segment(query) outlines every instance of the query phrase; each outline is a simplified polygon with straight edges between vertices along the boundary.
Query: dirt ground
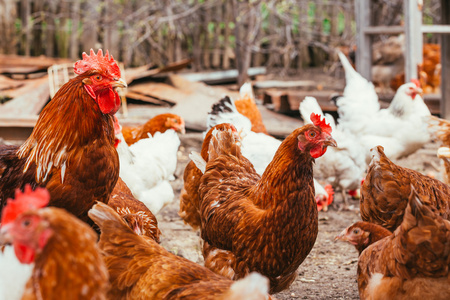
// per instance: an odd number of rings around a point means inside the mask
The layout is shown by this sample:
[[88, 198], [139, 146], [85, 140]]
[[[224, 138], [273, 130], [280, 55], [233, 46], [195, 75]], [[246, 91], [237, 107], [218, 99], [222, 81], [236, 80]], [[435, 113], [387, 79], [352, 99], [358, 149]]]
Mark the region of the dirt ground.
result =
[[[334, 242], [334, 238], [346, 227], [360, 219], [359, 212], [359, 202], [355, 199], [349, 203], [355, 207], [353, 211], [339, 211], [338, 208], [343, 198], [338, 194], [334, 203], [328, 212], [319, 212], [319, 233], [314, 248], [298, 269], [299, 275], [289, 289], [275, 295], [279, 299], [359, 299], [356, 278], [356, 274], [358, 255], [353, 246], [342, 242]], [[179, 196], [183, 183], [183, 175], [184, 169], [189, 160], [188, 155], [192, 150], [199, 151], [201, 146], [202, 133], [188, 133], [180, 137], [181, 143], [178, 155], [178, 166], [176, 172], [176, 180], [172, 182], [176, 197], [174, 202], [162, 209], [158, 215], [159, 226], [162, 232], [162, 245], [167, 249], [202, 265], [203, 261], [201, 254], [199, 234], [183, 223], [177, 213], [179, 208]], [[437, 144], [431, 143], [412, 155], [397, 162], [399, 165], [414, 169], [424, 173], [433, 172], [439, 179], [439, 173], [437, 169], [439, 162], [436, 155]]]

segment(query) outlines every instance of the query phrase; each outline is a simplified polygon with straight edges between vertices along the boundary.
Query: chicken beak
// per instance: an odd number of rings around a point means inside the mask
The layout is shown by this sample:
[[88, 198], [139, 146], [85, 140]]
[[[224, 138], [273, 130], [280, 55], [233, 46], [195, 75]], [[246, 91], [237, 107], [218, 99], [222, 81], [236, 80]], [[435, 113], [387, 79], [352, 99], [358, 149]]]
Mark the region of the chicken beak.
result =
[[336, 242], [338, 240], [343, 241], [345, 241], [343, 242], [348, 241], [348, 239], [346, 235], [347, 233], [347, 228], [343, 230], [339, 235], [335, 237], [334, 241]]
[[114, 88], [125, 88], [127, 87], [127, 83], [126, 82], [123, 78], [119, 78], [119, 79], [114, 80], [111, 85]]
[[337, 143], [331, 136], [327, 136], [324, 141], [325, 142], [323, 142], [325, 146], [328, 146], [337, 147]]
[[5, 245], [10, 244], [13, 242], [13, 238], [11, 234], [8, 231], [9, 226], [7, 225], [5, 225], [0, 228], [0, 246], [1, 246]]

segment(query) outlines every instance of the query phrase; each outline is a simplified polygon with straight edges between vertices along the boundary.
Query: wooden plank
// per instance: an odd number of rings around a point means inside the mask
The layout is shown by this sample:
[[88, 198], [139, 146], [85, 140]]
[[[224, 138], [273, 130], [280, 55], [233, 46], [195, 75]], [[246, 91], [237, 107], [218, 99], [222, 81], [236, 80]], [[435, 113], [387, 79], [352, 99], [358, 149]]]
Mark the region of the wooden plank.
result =
[[12, 89], [16, 89], [24, 85], [25, 84], [23, 81], [15, 80], [9, 78], [5, 76], [0, 76], [0, 91], [8, 90]]
[[422, 25], [422, 33], [429, 33], [446, 34], [450, 34], [450, 25]]
[[15, 96], [13, 99], [1, 105], [0, 106], [0, 115], [5, 116], [20, 116], [37, 115], [42, 109], [48, 100], [50, 96], [49, 88], [48, 83], [48, 77], [44, 77], [39, 79], [33, 80], [28, 80], [26, 85], [19, 89], [11, 91], [7, 94]]
[[186, 91], [181, 90], [174, 87], [165, 83], [151, 82], [145, 82], [147, 83], [142, 83], [130, 86], [128, 89], [129, 91], [143, 95], [159, 99], [171, 104], [172, 105], [179, 103], [182, 99], [186, 97]]
[[[333, 112], [337, 111], [337, 106], [330, 100], [332, 96], [340, 93], [336, 91], [291, 91], [269, 90], [265, 92], [264, 99], [265, 99], [264, 104], [271, 103], [275, 111], [283, 113], [287, 113], [298, 112], [299, 106], [300, 104], [306, 96], [311, 96], [316, 98], [323, 111]], [[425, 95], [424, 100], [429, 109], [432, 114], [440, 114], [440, 97], [437, 95]], [[379, 95], [379, 99], [381, 107], [384, 108], [388, 107], [394, 96], [394, 93], [390, 94]]]
[[0, 54], [0, 67], [12, 66], [16, 66], [18, 67], [22, 66], [39, 67], [46, 68], [54, 64], [70, 63], [71, 61], [73, 64], [73, 60], [66, 59], [62, 58], [54, 58], [43, 56], [34, 57], [26, 56], [12, 55], [8, 55]]
[[267, 80], [263, 81], [256, 81], [253, 83], [253, 87], [256, 88], [262, 89], [271, 88], [316, 88], [317, 84], [317, 82], [310, 80], [304, 80], [286, 81], [270, 80]]
[[364, 34], [368, 35], [387, 34], [399, 34], [404, 33], [405, 29], [404, 26], [403, 26], [397, 25], [399, 26], [373, 26], [365, 27], [363, 30]]
[[[224, 83], [227, 82], [236, 81], [239, 74], [237, 69], [230, 69], [232, 70], [217, 71], [197, 73], [190, 73], [178, 74], [182, 77], [190, 81], [201, 81], [210, 84]], [[248, 69], [248, 74], [251, 78], [257, 75], [261, 75], [266, 73], [266, 67], [255, 67]]]
[[157, 105], [164, 106], [170, 106], [174, 104], [175, 103], [165, 101], [158, 99], [145, 95], [128, 90], [127, 89], [126, 98], [129, 99], [137, 100], [141, 101]]

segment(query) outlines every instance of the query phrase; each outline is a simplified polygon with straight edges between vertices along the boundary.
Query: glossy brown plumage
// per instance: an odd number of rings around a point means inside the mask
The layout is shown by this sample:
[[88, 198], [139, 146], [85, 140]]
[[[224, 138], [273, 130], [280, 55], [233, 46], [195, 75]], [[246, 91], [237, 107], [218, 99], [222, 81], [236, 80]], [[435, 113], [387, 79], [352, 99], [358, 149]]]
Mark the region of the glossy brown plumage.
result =
[[2, 207], [8, 197], [13, 197], [15, 188], [23, 188], [26, 183], [30, 183], [32, 187], [39, 186], [45, 187], [49, 190], [51, 197], [50, 205], [63, 208], [85, 221], [89, 221], [87, 211], [91, 208], [95, 201], [107, 202], [119, 175], [119, 164], [118, 155], [114, 147], [114, 137], [113, 120], [111, 115], [103, 114], [96, 103], [88, 94], [84, 88], [82, 80], [94, 75], [98, 71], [89, 71], [81, 75], [77, 76], [61, 87], [54, 97], [41, 113], [32, 134], [20, 148], [11, 146], [3, 146], [0, 150], [0, 203]]
[[111, 194], [108, 204], [111, 207], [118, 213], [133, 230], [138, 230], [140, 234], [148, 237], [159, 243], [161, 233], [158, 227], [158, 223], [156, 218], [150, 210], [140, 201], [134, 197], [131, 191], [123, 180], [119, 176], [119, 178], [115, 187]]
[[59, 299], [76, 300], [101, 300], [105, 299], [109, 286], [107, 269], [97, 244], [97, 235], [90, 227], [62, 209], [50, 207], [24, 213], [28, 215], [36, 215], [44, 220], [43, 226], [50, 228], [52, 234], [44, 248], [36, 253], [32, 275], [26, 286], [22, 299], [42, 299], [55, 300]]
[[169, 129], [172, 129], [178, 132], [183, 133], [185, 132], [185, 123], [183, 119], [179, 116], [174, 114], [168, 113], [164, 113], [166, 114], [161, 114], [154, 117], [141, 126], [133, 127], [126, 127], [126, 126], [122, 128], [122, 133], [127, 144], [131, 145], [135, 143], [141, 139], [148, 138], [148, 133], [152, 136], [157, 132], [165, 133], [164, 132]]
[[439, 214], [447, 220], [450, 216], [450, 187], [440, 181], [421, 174], [419, 172], [398, 166], [388, 159], [384, 153], [383, 147], [378, 146], [373, 150], [375, 154], [369, 166], [368, 172], [361, 190], [360, 208], [361, 218], [365, 221], [381, 225], [391, 231], [393, 231], [402, 223], [404, 212], [413, 186], [417, 193], [421, 198], [426, 197], [423, 204], [430, 205], [438, 209]]
[[450, 279], [449, 275], [450, 261], [450, 222], [440, 217], [437, 209], [424, 203], [430, 202], [427, 196], [419, 196], [411, 186], [412, 190], [402, 223], [391, 236], [385, 238], [373, 244], [363, 251], [359, 258], [358, 267], [358, 283], [360, 299], [450, 299]]
[[314, 160], [310, 153], [318, 145], [308, 142], [309, 133], [315, 130], [318, 136], [330, 138], [329, 134], [324, 132], [318, 126], [307, 125], [292, 132], [280, 146], [261, 178], [256, 172], [252, 164], [242, 155], [239, 141], [231, 131], [216, 131], [209, 144], [209, 156], [205, 173], [202, 177], [199, 192], [200, 197], [201, 235], [205, 241], [203, 252], [205, 259], [205, 266], [218, 273], [233, 279], [240, 279], [253, 270], [268, 277], [271, 283], [271, 294], [280, 291], [288, 287], [295, 277], [297, 268], [309, 253], [316, 239], [318, 230], [317, 209], [314, 197], [313, 175], [312, 166]]
[[[201, 222], [199, 211], [199, 192], [200, 180], [203, 174], [196, 166], [193, 161], [190, 161], [185, 168], [183, 179], [184, 179], [184, 185], [181, 191], [180, 198], [180, 207], [179, 214], [182, 219], [193, 228], [197, 230], [200, 226]], [[208, 149], [210, 141], [212, 137], [212, 133], [214, 129], [221, 130], [225, 130], [234, 128], [234, 126], [225, 122], [224, 124], [219, 124], [210, 129], [205, 136], [200, 155], [206, 162], [208, 159]]]
[[[218, 275], [203, 267], [188, 260], [170, 253], [151, 239], [146, 239], [133, 232], [111, 208], [99, 202], [88, 214], [101, 229], [99, 246], [104, 252], [106, 264], [110, 273], [111, 288], [109, 295], [110, 299], [177, 299], [192, 300], [197, 299], [201, 300], [226, 299], [246, 299], [237, 297], [230, 297], [230, 286], [234, 283], [230, 280]], [[259, 299], [267, 299], [265, 295]]]

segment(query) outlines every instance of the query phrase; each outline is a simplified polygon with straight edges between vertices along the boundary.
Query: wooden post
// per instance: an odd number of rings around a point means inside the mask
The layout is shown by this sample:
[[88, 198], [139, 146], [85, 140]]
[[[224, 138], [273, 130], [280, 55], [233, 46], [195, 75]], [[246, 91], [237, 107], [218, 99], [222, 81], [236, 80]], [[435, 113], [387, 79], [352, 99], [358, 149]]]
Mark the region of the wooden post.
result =
[[29, 24], [29, 20], [31, 16], [31, 5], [30, 0], [25, 0], [21, 2], [21, 8], [22, 12], [21, 16], [22, 22], [22, 29], [25, 33], [25, 36], [23, 40], [23, 44], [22, 47], [24, 51], [24, 55], [29, 56], [30, 56], [31, 32], [31, 25]]
[[364, 77], [368, 80], [371, 80], [371, 66], [372, 56], [371, 41], [371, 37], [365, 33], [365, 28], [370, 26], [370, 1], [363, 0], [361, 1], [355, 1], [355, 13], [357, 33], [356, 36], [357, 49], [356, 56], [356, 70]]
[[418, 79], [417, 65], [422, 63], [423, 40], [421, 27], [422, 25], [422, 12], [418, 8], [417, 0], [404, 0], [405, 30], [405, 81], [408, 82], [413, 78]]
[[[448, 119], [450, 118], [450, 88], [447, 84], [449, 83], [450, 77], [450, 34], [442, 34], [441, 62], [442, 66], [441, 79], [441, 88], [442, 92], [441, 109], [441, 117]], [[442, 24], [450, 24], [450, 2], [447, 0], [441, 0]]]
[[75, 1], [72, 5], [72, 10], [71, 14], [72, 18], [72, 22], [71, 35], [70, 40], [69, 55], [71, 59], [76, 60], [80, 57], [79, 52], [79, 45], [78, 40], [79, 42], [78, 33], [78, 27], [80, 20], [80, 1]]

